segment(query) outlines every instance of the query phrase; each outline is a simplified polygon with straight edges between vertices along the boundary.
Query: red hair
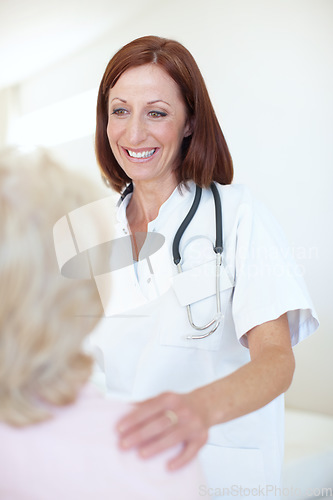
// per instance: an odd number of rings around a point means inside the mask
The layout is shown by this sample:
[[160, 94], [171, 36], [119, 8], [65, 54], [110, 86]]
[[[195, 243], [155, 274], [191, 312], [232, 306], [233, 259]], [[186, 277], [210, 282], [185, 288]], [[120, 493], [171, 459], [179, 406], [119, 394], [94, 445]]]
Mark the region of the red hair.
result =
[[132, 41], [120, 49], [113, 57], [108, 64], [102, 79], [99, 90], [97, 104], [97, 120], [95, 142], [96, 157], [102, 173], [116, 191], [121, 192], [127, 183], [131, 181], [117, 162], [110, 147], [107, 135], [108, 111], [108, 99], [109, 91], [116, 83], [122, 74], [128, 69], [147, 64], [157, 64], [175, 81], [178, 86], [186, 107], [188, 117], [192, 126], [192, 134], [183, 140], [177, 173], [179, 182], [184, 182], [192, 180], [201, 187], [208, 187], [213, 180], [221, 184], [231, 184], [233, 176], [233, 166], [231, 156], [208, 94], [205, 83], [198, 67], [193, 57], [187, 49], [178, 42], [155, 36], [145, 36]]

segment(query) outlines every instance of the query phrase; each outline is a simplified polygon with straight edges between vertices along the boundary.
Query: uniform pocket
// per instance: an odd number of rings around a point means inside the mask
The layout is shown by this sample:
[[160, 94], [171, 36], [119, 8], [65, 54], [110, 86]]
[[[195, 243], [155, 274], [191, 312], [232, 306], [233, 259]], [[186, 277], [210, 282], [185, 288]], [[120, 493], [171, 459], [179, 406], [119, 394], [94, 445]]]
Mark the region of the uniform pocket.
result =
[[[172, 286], [176, 294], [178, 300], [181, 306], [185, 306], [192, 303], [194, 305], [204, 299], [212, 296], [216, 297], [216, 259], [215, 259], [178, 274], [172, 278]], [[226, 271], [226, 270], [222, 264], [220, 267], [220, 291], [223, 291], [233, 287], [233, 283]]]
[[168, 292], [168, 307], [161, 311], [160, 343], [164, 345], [185, 347], [197, 349], [218, 350], [220, 344], [223, 331], [224, 317], [226, 310], [230, 306], [233, 288], [233, 284], [224, 267], [221, 265], [220, 284], [221, 311], [219, 327], [208, 337], [201, 339], [193, 339], [192, 336], [209, 332], [214, 327], [212, 326], [202, 331], [196, 330], [189, 323], [186, 306], [190, 303], [193, 322], [198, 326], [203, 326], [217, 316], [216, 291], [216, 263], [215, 259], [173, 276], [171, 288]]
[[226, 447], [213, 444], [206, 444], [199, 453], [200, 460], [207, 483], [200, 486], [202, 496], [206, 495], [210, 498], [222, 498], [224, 499], [241, 497], [253, 498], [260, 495], [262, 491], [266, 492], [266, 482], [263, 455], [261, 450], [257, 448], [238, 448]]

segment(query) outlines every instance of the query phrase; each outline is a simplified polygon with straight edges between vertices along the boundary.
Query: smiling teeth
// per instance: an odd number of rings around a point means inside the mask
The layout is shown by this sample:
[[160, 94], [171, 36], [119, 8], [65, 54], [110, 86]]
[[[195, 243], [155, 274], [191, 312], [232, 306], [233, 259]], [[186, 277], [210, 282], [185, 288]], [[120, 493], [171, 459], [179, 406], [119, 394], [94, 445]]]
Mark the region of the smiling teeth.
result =
[[136, 152], [129, 150], [127, 150], [129, 156], [136, 158], [146, 158], [150, 157], [155, 153], [156, 149], [151, 149], [153, 150], [138, 152], [136, 154]]

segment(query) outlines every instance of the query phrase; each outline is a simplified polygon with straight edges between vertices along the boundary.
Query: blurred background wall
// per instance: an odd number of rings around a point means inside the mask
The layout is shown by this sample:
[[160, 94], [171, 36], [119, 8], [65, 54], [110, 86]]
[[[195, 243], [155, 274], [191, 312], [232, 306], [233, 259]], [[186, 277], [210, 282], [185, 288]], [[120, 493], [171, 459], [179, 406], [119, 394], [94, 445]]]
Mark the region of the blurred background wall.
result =
[[293, 384], [286, 397], [289, 406], [333, 415], [332, 321], [333, 273], [332, 257], [333, 173], [333, 68], [332, 60], [333, 38], [333, 2], [329, 0], [249, 0], [108, 0], [2, 0], [0, 4], [0, 147], [16, 143], [24, 147], [31, 147], [37, 144], [47, 147], [70, 168], [80, 169], [99, 182], [100, 178], [94, 155], [93, 139], [95, 120], [95, 106], [98, 86], [108, 60], [124, 44], [137, 37], [152, 34], [177, 39], [192, 52], [202, 72], [233, 157], [235, 170], [235, 182], [247, 184], [258, 198], [266, 203], [284, 228], [308, 285], [321, 321], [320, 331], [295, 349], [297, 369]]

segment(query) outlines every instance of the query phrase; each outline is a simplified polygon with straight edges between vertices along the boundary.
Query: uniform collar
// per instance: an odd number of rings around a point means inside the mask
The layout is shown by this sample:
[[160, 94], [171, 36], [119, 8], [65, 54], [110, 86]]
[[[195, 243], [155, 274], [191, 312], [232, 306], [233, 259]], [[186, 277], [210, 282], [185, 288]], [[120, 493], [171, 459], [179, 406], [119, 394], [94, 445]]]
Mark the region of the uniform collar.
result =
[[126, 225], [127, 225], [127, 223], [126, 210], [129, 203], [133, 194], [133, 192], [129, 192], [122, 200], [122, 197], [119, 198], [117, 205], [118, 208], [116, 213], [117, 221]]
[[[156, 227], [157, 224], [164, 223], [167, 219], [170, 213], [182, 202], [189, 197], [193, 197], [195, 190], [195, 185], [194, 181], [187, 181], [186, 186], [182, 185], [181, 187], [177, 186], [166, 201], [161, 206], [157, 217], [148, 224], [153, 225]], [[118, 203], [117, 217], [117, 221], [127, 226], [127, 221], [126, 210], [129, 203], [134, 192], [129, 192], [123, 200], [120, 196]]]

